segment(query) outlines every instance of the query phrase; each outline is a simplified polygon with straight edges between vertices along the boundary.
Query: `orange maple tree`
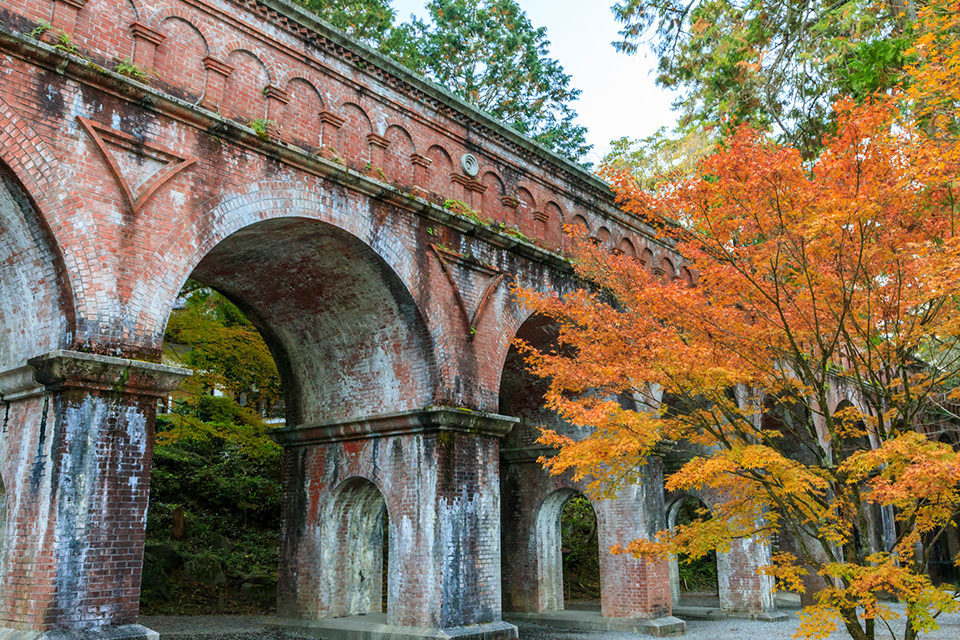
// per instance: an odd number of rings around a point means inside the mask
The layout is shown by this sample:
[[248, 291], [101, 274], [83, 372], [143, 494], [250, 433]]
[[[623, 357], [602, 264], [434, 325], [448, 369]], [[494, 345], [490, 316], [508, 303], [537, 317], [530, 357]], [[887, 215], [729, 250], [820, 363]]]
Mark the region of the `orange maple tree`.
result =
[[[591, 490], [601, 496], [634, 479], [647, 460], [668, 450], [685, 452], [685, 463], [665, 480], [667, 490], [718, 495], [715, 508], [692, 523], [613, 551], [651, 558], [682, 553], [694, 558], [748, 536], [792, 538], [794, 551], [777, 553], [765, 570], [787, 588], [804, 590], [808, 572], [824, 578], [813, 603], [803, 611], [798, 636], [823, 639], [841, 623], [855, 640], [870, 640], [903, 610], [888, 603], [890, 595], [905, 605], [904, 639], [935, 628], [939, 612], [959, 610], [956, 594], [935, 586], [925, 574], [931, 551], [960, 513], [960, 458], [953, 443], [960, 420], [955, 414], [960, 382], [960, 261], [957, 142], [936, 137], [904, 115], [902, 94], [859, 105], [843, 101], [836, 105], [837, 130], [814, 162], [805, 162], [797, 149], [776, 145], [766, 133], [742, 126], [689, 177], [646, 191], [626, 172], [609, 175], [621, 206], [661, 229], [661, 242], [696, 275], [695, 287], [681, 280], [665, 281], [636, 259], [618, 255], [580, 235], [571, 254], [578, 274], [594, 285], [562, 298], [518, 288], [523, 303], [557, 323], [559, 348], [543, 349], [521, 343], [533, 373], [550, 381], [545, 403], [567, 422], [592, 428], [592, 435], [579, 440], [545, 429], [541, 441], [558, 449], [545, 463], [550, 471], [592, 479]], [[883, 509], [895, 523], [885, 541], [875, 533]]]

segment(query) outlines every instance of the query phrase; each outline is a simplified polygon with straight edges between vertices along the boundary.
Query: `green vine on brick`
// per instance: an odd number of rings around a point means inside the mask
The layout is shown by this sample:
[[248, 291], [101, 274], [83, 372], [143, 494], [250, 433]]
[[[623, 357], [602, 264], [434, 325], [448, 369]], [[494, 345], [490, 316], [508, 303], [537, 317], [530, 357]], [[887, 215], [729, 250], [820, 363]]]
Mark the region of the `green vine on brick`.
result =
[[119, 74], [141, 82], [149, 85], [149, 74], [129, 59], [122, 59], [115, 66], [114, 71]]
[[70, 55], [78, 55], [79, 51], [77, 45], [72, 40], [69, 34], [63, 31], [61, 31], [55, 44], [54, 43], [54, 48]]
[[38, 40], [42, 38], [44, 34], [45, 34], [52, 29], [52, 25], [48, 22], [42, 19], [37, 25], [28, 35], [30, 37]]
[[256, 134], [260, 138], [265, 140], [269, 139], [269, 132], [271, 127], [275, 126], [274, 122], [265, 118], [259, 118], [249, 122], [248, 125]]

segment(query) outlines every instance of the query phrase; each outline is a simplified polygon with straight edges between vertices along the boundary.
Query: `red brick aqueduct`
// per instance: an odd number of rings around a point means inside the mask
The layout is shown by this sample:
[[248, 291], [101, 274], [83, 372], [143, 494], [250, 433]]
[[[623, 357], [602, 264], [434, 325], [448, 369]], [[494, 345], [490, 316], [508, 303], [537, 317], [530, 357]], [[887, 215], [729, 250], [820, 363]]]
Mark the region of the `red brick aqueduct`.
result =
[[[638, 221], [617, 209], [604, 183], [282, 0], [5, 0], [0, 11], [0, 469], [4, 510], [0, 564], [0, 638], [156, 638], [137, 619], [156, 402], [187, 372], [159, 364], [164, 328], [183, 282], [190, 276], [228, 295], [252, 318], [269, 342], [283, 375], [290, 425], [283, 431], [285, 488], [278, 610], [291, 627], [323, 634], [359, 615], [381, 612], [381, 541], [389, 539], [388, 596], [382, 637], [517, 637], [502, 614], [533, 615], [562, 609], [559, 521], [563, 501], [582, 487], [566, 478], [549, 478], [535, 460], [536, 389], [510, 348], [515, 336], [548, 339], [549, 330], [511, 297], [510, 281], [562, 293], [575, 286], [563, 254], [562, 224], [580, 221], [601, 242], [642, 259], [671, 277], [684, 277]], [[601, 553], [602, 613], [605, 620], [648, 620], [649, 630], [673, 630], [669, 563], [650, 564]], [[652, 460], [643, 482], [623, 490], [617, 500], [596, 502], [601, 550], [666, 527], [661, 465]], [[767, 551], [748, 541], [724, 557], [720, 588], [723, 608], [750, 613], [772, 608], [768, 583], [754, 572]], [[493, 223], [443, 204], [460, 199]], [[134, 68], [152, 71], [142, 82]]]

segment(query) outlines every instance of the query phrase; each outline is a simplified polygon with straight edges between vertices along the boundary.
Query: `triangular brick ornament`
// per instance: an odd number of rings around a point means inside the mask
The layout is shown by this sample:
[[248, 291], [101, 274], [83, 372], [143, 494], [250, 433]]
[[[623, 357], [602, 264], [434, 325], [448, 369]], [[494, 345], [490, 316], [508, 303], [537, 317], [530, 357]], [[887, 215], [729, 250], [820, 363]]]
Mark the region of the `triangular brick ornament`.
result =
[[[457, 252], [433, 243], [431, 247], [439, 262], [444, 273], [451, 285], [458, 306], [468, 331], [468, 341], [472, 341], [476, 332], [476, 326], [491, 296], [505, 278], [506, 274], [490, 266], [484, 265], [473, 259], [468, 259]], [[459, 287], [448, 263], [450, 259], [463, 263], [476, 271], [487, 273], [489, 279], [486, 286], [481, 293], [472, 314], [468, 312], [467, 306]]]
[[191, 156], [183, 157], [167, 147], [147, 141], [142, 141], [131, 135], [81, 116], [76, 118], [93, 141], [119, 185], [133, 212], [138, 213], [159, 188], [179, 173], [196, 162], [198, 158]]

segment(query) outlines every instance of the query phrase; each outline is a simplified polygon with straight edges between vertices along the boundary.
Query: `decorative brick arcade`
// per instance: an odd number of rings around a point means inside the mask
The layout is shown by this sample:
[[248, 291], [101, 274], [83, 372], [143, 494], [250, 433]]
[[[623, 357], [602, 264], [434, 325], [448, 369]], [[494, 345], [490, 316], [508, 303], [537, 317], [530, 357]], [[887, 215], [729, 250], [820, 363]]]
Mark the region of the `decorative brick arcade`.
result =
[[[555, 530], [562, 497], [578, 486], [548, 477], [533, 460], [528, 424], [517, 427], [520, 410], [500, 401], [512, 383], [502, 381], [511, 343], [530, 316], [509, 293], [512, 282], [562, 294], [574, 286], [564, 254], [562, 224], [580, 222], [611, 248], [635, 255], [671, 276], [688, 277], [638, 221], [617, 209], [605, 184], [282, 0], [8, 0], [0, 6], [0, 484], [4, 525], [0, 561], [0, 638], [153, 638], [156, 634], [136, 624], [156, 401], [187, 372], [158, 365], [165, 323], [188, 276], [219, 290], [243, 308], [268, 341], [283, 377], [290, 426], [283, 432], [285, 498], [278, 607], [293, 629], [318, 630], [362, 616], [382, 621], [381, 636], [512, 638], [517, 629], [503, 620], [504, 607], [531, 613], [557, 608], [557, 554]], [[602, 566], [603, 614], [607, 619], [659, 619], [671, 613], [668, 566], [609, 556]], [[603, 546], [650, 534], [665, 525], [660, 465], [651, 461], [649, 477], [614, 501], [597, 505]], [[381, 613], [383, 537], [388, 541], [387, 610]], [[451, 201], [463, 201], [491, 221], [477, 220]]]

